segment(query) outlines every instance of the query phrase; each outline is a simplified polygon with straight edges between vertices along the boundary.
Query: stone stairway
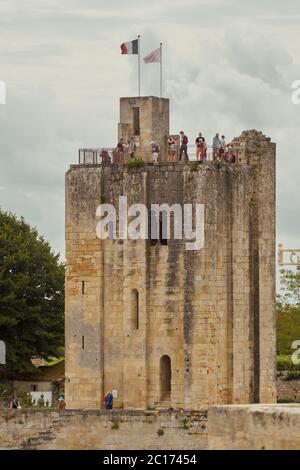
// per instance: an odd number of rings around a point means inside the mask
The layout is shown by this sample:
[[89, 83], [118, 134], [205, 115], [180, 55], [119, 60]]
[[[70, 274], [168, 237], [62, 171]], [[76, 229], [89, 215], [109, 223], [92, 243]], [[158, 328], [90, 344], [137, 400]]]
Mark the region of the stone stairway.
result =
[[47, 431], [42, 431], [37, 434], [37, 436], [31, 437], [22, 442], [18, 447], [18, 449], [27, 450], [34, 450], [41, 449], [45, 448], [50, 441], [54, 440], [57, 436], [57, 432], [61, 430], [61, 429], [66, 423], [70, 421], [70, 417], [63, 414], [59, 414], [57, 418], [52, 421], [52, 423]]

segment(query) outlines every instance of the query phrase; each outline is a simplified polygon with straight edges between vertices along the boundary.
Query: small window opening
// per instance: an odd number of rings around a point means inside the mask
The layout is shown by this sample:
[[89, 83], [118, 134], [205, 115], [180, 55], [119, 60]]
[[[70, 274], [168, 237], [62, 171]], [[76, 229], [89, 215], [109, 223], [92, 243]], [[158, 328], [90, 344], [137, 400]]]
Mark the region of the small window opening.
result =
[[135, 289], [133, 289], [131, 295], [131, 321], [132, 329], [134, 330], [138, 330], [139, 328], [139, 292]]
[[140, 134], [140, 112], [139, 107], [133, 107], [133, 131], [134, 135], [139, 136]]
[[171, 360], [169, 356], [165, 355], [160, 358], [160, 399], [161, 401], [170, 400], [171, 396], [171, 379], [172, 375], [171, 370]]
[[165, 246], [168, 245], [167, 233], [167, 229], [168, 217], [165, 211], [161, 215], [160, 213], [159, 226], [159, 236], [160, 244]]

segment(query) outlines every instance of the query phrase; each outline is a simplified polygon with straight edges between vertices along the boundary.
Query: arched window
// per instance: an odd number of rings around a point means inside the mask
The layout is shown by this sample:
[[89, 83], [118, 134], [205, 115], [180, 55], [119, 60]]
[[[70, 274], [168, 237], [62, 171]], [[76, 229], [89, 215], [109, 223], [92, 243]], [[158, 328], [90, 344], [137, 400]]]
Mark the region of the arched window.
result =
[[169, 356], [165, 355], [160, 358], [160, 400], [163, 401], [170, 400], [171, 396], [171, 360]]
[[134, 330], [138, 330], [139, 328], [139, 294], [138, 290], [134, 289], [133, 289], [131, 293], [131, 321], [132, 329]]

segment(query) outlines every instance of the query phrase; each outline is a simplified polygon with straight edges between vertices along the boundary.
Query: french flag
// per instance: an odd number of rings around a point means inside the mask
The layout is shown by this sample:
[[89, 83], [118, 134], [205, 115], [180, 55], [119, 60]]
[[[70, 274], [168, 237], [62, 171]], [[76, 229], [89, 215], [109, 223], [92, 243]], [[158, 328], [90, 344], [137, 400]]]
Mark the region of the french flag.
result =
[[121, 54], [138, 54], [139, 52], [139, 43], [138, 39], [136, 39], [129, 42], [123, 43], [122, 43], [120, 47], [121, 47]]

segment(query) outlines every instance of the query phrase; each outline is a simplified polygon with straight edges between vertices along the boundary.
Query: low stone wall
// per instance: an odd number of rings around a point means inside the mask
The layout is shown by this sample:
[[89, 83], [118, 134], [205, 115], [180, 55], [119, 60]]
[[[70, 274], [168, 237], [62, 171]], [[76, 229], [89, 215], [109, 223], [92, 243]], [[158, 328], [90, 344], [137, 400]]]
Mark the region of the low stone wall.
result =
[[284, 371], [277, 374], [277, 400], [283, 401], [287, 400], [295, 400], [300, 401], [300, 380], [294, 379], [290, 380], [286, 380], [292, 373], [288, 371], [286, 372]]
[[265, 450], [299, 450], [300, 446], [300, 406], [295, 404], [279, 404], [277, 405], [232, 405], [214, 406], [208, 409], [208, 448], [211, 450]]
[[168, 450], [185, 449], [195, 450], [214, 449], [285, 450], [300, 449], [300, 404], [279, 404], [277, 405], [223, 405], [209, 407], [208, 414], [205, 410], [195, 412], [169, 411], [145, 411], [115, 410], [111, 411], [85, 410], [68, 410], [61, 412], [46, 410], [0, 410], [0, 449], [47, 449], [124, 450], [139, 449]]
[[105, 450], [126, 449], [207, 449], [207, 414], [205, 410], [199, 412], [163, 411], [158, 412], [144, 411], [134, 411], [67, 410], [62, 412], [43, 410], [0, 410], [0, 449], [84, 449], [90, 450], [101, 449]]

